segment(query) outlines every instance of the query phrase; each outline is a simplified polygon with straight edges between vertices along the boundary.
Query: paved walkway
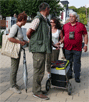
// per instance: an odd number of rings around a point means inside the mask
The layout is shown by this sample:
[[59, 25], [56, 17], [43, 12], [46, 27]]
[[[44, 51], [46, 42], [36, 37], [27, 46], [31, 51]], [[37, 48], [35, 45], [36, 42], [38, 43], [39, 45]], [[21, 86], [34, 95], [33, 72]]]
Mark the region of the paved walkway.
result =
[[[9, 82], [10, 76], [10, 58], [5, 56], [2, 56], [0, 53], [0, 102], [47, 102], [46, 101], [46, 100], [42, 100], [37, 98], [34, 98], [32, 95], [32, 82], [33, 72], [33, 68], [32, 64], [33, 64], [32, 56], [31, 52], [30, 54], [27, 47], [26, 50], [26, 57], [27, 61], [28, 75], [28, 91], [26, 94], [24, 88], [22, 75], [23, 71], [23, 53], [20, 54], [22, 54], [21, 57], [19, 69], [17, 79], [18, 80], [17, 83], [19, 85], [22, 87], [22, 94], [17, 94], [9, 90], [10, 86]], [[83, 52], [82, 54], [81, 63], [82, 61], [81, 70], [81, 83], [76, 83], [74, 79], [74, 78], [70, 80], [70, 81], [72, 85], [72, 94], [73, 95], [69, 96], [67, 91], [62, 89], [56, 88], [52, 86], [52, 87], [48, 93], [48, 95], [50, 98], [50, 100], [47, 100], [47, 101], [48, 102], [55, 102], [53, 101], [58, 102], [89, 102], [89, 48], [87, 53]], [[45, 74], [44, 78], [42, 82], [42, 88], [45, 89], [45, 85], [47, 78], [47, 72], [45, 72]], [[62, 53], [60, 50], [60, 54], [59, 59], [62, 57]], [[89, 44], [88, 45], [89, 47]]]

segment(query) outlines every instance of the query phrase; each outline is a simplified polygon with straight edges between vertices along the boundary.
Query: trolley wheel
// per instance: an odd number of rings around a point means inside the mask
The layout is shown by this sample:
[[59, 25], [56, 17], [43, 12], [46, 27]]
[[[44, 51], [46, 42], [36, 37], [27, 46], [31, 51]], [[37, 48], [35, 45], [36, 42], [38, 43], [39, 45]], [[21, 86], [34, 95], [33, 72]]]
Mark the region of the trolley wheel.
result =
[[71, 83], [68, 83], [68, 95], [71, 95], [72, 90], [72, 86]]
[[49, 90], [51, 87], [51, 79], [48, 79], [46, 83], [46, 91], [50, 91]]

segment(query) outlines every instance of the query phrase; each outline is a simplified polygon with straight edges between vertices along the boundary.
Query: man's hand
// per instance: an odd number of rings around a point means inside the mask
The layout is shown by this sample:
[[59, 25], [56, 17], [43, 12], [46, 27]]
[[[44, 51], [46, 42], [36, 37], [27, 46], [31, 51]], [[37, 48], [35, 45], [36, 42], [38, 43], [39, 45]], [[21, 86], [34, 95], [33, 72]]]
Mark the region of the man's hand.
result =
[[88, 51], [87, 50], [88, 38], [88, 34], [84, 34], [84, 42], [85, 44], [83, 48], [84, 52]]
[[87, 52], [87, 46], [84, 46], [83, 48], [84, 52]]

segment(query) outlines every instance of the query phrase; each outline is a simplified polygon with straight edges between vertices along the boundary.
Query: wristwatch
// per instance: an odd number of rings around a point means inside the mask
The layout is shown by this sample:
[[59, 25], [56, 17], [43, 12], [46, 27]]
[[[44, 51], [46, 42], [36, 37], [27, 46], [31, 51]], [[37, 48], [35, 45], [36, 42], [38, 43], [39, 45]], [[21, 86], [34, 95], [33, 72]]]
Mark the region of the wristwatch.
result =
[[87, 44], [83, 44], [86, 46], [87, 46]]

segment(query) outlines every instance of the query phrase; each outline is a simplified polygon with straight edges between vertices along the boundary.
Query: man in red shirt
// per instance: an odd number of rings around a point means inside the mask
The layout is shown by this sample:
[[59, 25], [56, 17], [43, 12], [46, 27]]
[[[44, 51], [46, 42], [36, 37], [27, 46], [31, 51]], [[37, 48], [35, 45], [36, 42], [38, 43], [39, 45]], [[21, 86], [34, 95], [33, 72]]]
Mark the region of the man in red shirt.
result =
[[69, 14], [70, 18], [68, 19], [71, 21], [63, 26], [64, 43], [64, 47], [65, 51], [66, 59], [70, 61], [70, 69], [68, 74], [68, 78], [71, 79], [72, 77], [72, 62], [74, 62], [74, 69], [75, 77], [75, 81], [79, 83], [80, 81], [80, 77], [81, 65], [81, 61], [82, 45], [82, 39], [84, 36], [84, 48], [83, 48], [86, 53], [87, 49], [88, 37], [87, 31], [85, 27], [82, 23], [78, 22], [77, 21], [77, 16], [76, 12], [72, 12]]

